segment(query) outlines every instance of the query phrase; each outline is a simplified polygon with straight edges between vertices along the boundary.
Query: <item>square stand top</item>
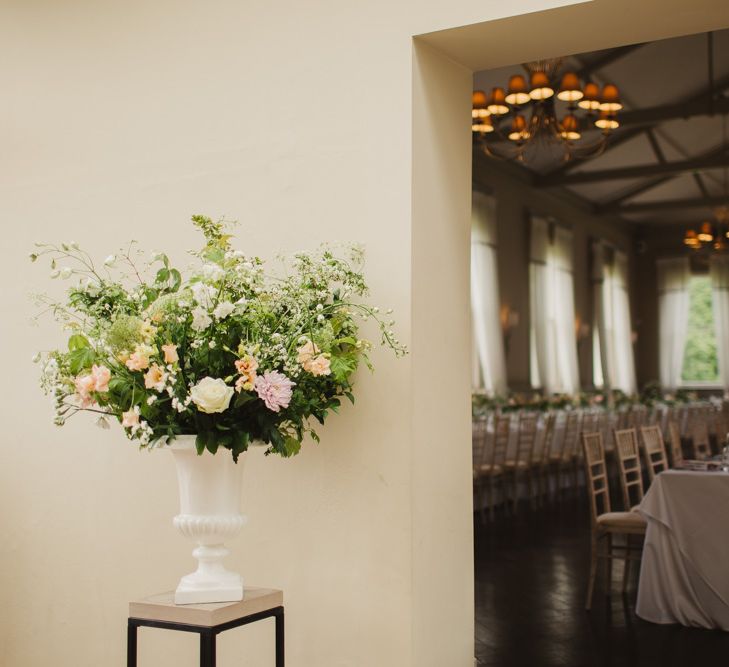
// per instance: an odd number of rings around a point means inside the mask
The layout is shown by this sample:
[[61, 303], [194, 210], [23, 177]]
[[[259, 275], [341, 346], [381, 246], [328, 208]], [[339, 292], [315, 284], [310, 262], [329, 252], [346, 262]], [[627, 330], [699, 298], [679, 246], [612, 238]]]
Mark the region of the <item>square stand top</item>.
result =
[[245, 587], [243, 601], [231, 602], [178, 605], [174, 605], [174, 592], [167, 592], [129, 603], [129, 617], [139, 619], [211, 627], [283, 606], [283, 591], [275, 589]]

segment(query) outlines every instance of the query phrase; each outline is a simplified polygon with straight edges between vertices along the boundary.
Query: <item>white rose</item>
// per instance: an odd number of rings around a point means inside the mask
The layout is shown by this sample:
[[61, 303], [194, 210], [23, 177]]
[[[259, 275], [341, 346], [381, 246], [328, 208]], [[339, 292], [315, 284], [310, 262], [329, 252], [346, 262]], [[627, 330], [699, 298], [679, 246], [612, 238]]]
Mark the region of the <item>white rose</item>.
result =
[[191, 325], [194, 330], [199, 332], [208, 328], [213, 321], [205, 309], [198, 307], [192, 310], [193, 320]]
[[225, 270], [217, 264], [213, 263], [206, 263], [202, 268], [202, 274], [205, 279], [212, 282], [216, 282], [223, 278], [225, 274]]
[[213, 312], [214, 316], [219, 319], [225, 319], [229, 315], [235, 310], [235, 305], [228, 301], [225, 301], [218, 304], [215, 308]]
[[214, 287], [205, 284], [201, 282], [198, 282], [193, 284], [190, 288], [193, 294], [193, 297], [198, 304], [203, 307], [208, 309], [212, 307], [213, 301], [217, 291]]
[[234, 393], [234, 388], [227, 385], [222, 379], [218, 378], [205, 377], [196, 384], [190, 391], [191, 398], [200, 411], [208, 414], [215, 413], [220, 413], [226, 410]]

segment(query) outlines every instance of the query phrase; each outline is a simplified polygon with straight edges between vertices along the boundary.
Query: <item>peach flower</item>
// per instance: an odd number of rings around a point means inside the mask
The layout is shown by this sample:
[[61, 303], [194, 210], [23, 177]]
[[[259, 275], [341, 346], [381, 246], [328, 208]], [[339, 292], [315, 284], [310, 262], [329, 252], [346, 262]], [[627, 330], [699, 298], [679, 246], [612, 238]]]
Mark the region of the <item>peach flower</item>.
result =
[[90, 394], [95, 390], [95, 382], [94, 377], [90, 374], [79, 376], [75, 379], [75, 387], [77, 395], [80, 400], [82, 409], [88, 407], [94, 403], [94, 401]]
[[307, 340], [297, 351], [298, 355], [297, 359], [300, 364], [304, 365], [314, 357], [320, 353], [319, 348], [311, 340]]
[[149, 347], [144, 345], [139, 345], [126, 361], [126, 365], [130, 370], [139, 371], [146, 369], [149, 365], [149, 358], [150, 354], [153, 350]]
[[148, 389], [154, 389], [158, 391], [163, 391], [166, 375], [161, 367], [156, 363], [152, 365], [144, 376], [145, 386]]
[[132, 409], [122, 413], [122, 426], [125, 428], [130, 428], [139, 425], [139, 413], [136, 409]]
[[330, 364], [330, 360], [323, 355], [318, 355], [318, 356], [304, 363], [303, 369], [315, 376], [331, 375]]
[[242, 390], [251, 391], [254, 387], [258, 365], [257, 359], [250, 355], [244, 355], [243, 357], [235, 361], [235, 366], [241, 377], [236, 380], [235, 389], [238, 393]]
[[164, 353], [164, 359], [165, 363], [175, 363], [179, 361], [179, 357], [176, 344], [169, 343], [160, 347]]
[[102, 366], [93, 365], [92, 370], [92, 375], [95, 385], [95, 391], [103, 393], [108, 392], [109, 388], [108, 384], [111, 376], [110, 370], [106, 367], [102, 365]]

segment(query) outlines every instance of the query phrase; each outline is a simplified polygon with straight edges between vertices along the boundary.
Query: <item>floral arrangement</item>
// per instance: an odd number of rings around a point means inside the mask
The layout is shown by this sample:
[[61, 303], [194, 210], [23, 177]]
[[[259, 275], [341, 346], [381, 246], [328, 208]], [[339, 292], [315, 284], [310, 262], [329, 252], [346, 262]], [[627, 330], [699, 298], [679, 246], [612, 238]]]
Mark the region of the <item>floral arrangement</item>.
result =
[[305, 435], [320, 440], [310, 424], [311, 418], [322, 424], [330, 412], [337, 412], [344, 398], [354, 403], [352, 376], [362, 361], [372, 369], [368, 354], [372, 344], [359, 337], [359, 321], [373, 320], [378, 324], [382, 343], [400, 357], [407, 352], [377, 308], [358, 302], [368, 292], [361, 270], [364, 255], [358, 247], [348, 245], [344, 259], [325, 246], [315, 253], [295, 255], [285, 276], [267, 274], [262, 260], [233, 249], [225, 222], [194, 215], [192, 222], [205, 236], [205, 247], [193, 255], [195, 265], [185, 278], [164, 253], [154, 253], [148, 260], [134, 242], [98, 265], [77, 243], [39, 244], [30, 259], [50, 258], [51, 278], [75, 279], [64, 303], [39, 294], [36, 301], [53, 314], [69, 333], [67, 348], [37, 355], [36, 361], [42, 364], [41, 387], [55, 398], [55, 423], [61, 425], [78, 412], [98, 413], [98, 425], [108, 429], [110, 419], [118, 420], [129, 438], [148, 448], [183, 434], [195, 434], [198, 453], [229, 449], [235, 461], [253, 440], [268, 444], [266, 452], [288, 457], [298, 453]]

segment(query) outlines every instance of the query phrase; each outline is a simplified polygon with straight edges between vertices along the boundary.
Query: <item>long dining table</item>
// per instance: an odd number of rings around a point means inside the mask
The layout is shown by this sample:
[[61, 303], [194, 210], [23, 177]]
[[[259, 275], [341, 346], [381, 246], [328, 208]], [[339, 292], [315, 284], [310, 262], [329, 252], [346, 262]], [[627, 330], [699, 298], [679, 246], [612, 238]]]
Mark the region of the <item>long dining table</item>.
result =
[[678, 623], [687, 626], [729, 630], [729, 519], [729, 473], [718, 471], [668, 470], [656, 476], [638, 509], [648, 522], [641, 565], [636, 614], [645, 620], [661, 624]]

